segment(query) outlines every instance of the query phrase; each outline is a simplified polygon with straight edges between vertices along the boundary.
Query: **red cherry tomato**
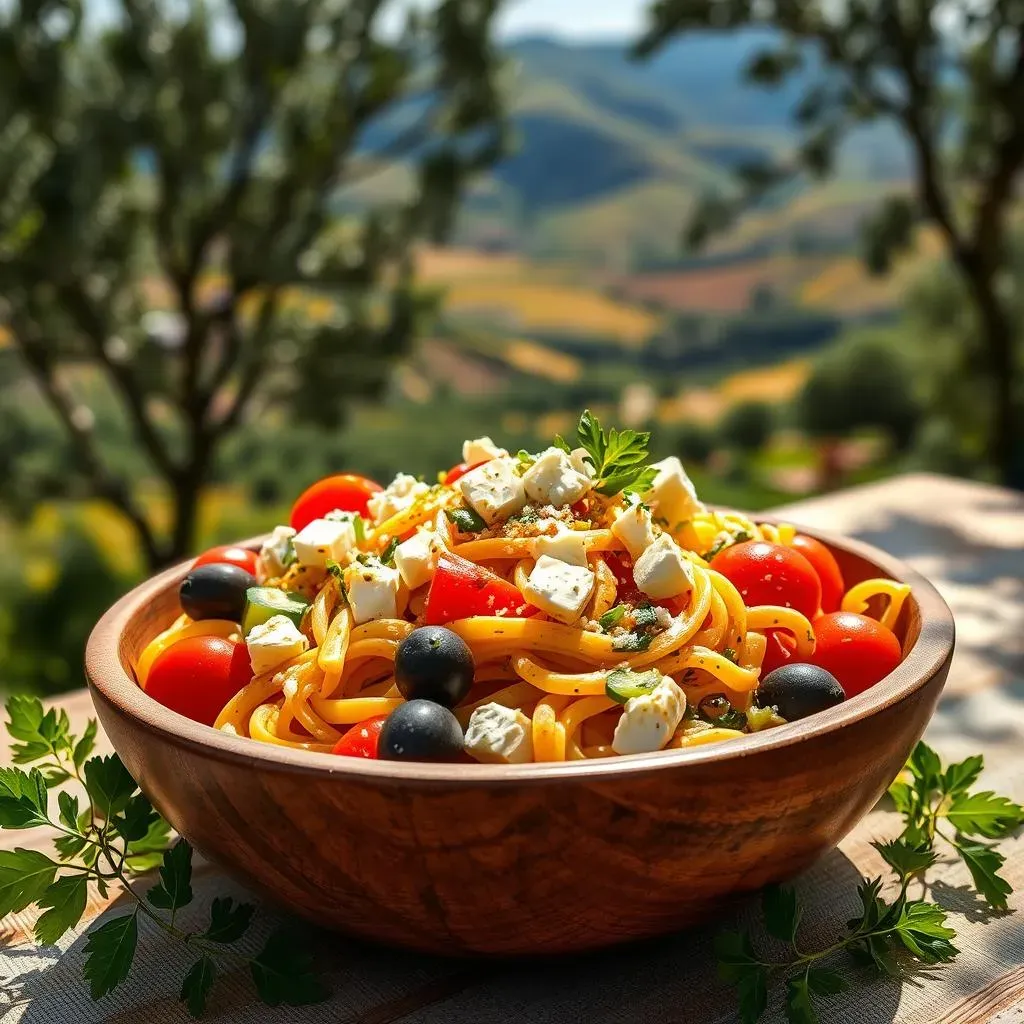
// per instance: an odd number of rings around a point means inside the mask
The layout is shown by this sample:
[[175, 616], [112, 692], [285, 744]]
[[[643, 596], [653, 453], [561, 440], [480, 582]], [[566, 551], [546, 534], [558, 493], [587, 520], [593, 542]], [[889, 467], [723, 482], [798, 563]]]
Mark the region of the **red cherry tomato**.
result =
[[339, 474], [322, 479], [305, 490], [296, 501], [291, 511], [290, 526], [299, 531], [314, 520], [326, 516], [330, 511], [339, 510], [357, 513], [365, 517], [370, 496], [383, 490], [379, 484], [362, 476], [351, 474]]
[[821, 584], [821, 609], [825, 614], [839, 610], [846, 589], [841, 571], [837, 562], [831, 551], [817, 539], [798, 533], [794, 538], [791, 546], [802, 554], [811, 564], [818, 576]]
[[771, 672], [791, 661], [796, 648], [796, 643], [789, 633], [779, 630], [766, 630], [766, 652], [761, 668], [761, 679]]
[[821, 598], [821, 585], [812, 565], [803, 555], [791, 548], [762, 541], [749, 541], [725, 548], [711, 561], [711, 567], [725, 576], [735, 585], [747, 606], [776, 605], [791, 607], [812, 619], [819, 610]]
[[586, 517], [589, 511], [590, 503], [589, 498], [583, 498], [571, 505], [571, 510], [575, 517], [582, 519]]
[[337, 742], [332, 751], [334, 754], [374, 759], [378, 758], [378, 746], [381, 729], [388, 716], [384, 714], [367, 719], [348, 730]]
[[617, 584], [617, 601], [635, 606], [647, 603], [648, 599], [636, 586], [633, 574], [633, 564], [628, 555], [619, 553], [610, 552], [603, 555], [605, 561], [615, 577]]
[[200, 555], [193, 564], [193, 568], [203, 565], [220, 563], [236, 565], [255, 576], [257, 572], [258, 557], [256, 552], [237, 546], [220, 546], [208, 550]]
[[527, 603], [518, 588], [490, 571], [458, 555], [447, 553], [441, 555], [428, 593], [424, 621], [429, 625], [440, 625], [456, 620], [473, 616], [492, 616], [500, 614], [510, 617], [524, 618], [534, 614], [536, 610]]
[[456, 465], [449, 470], [445, 476], [443, 482], [446, 485], [451, 485], [458, 481], [464, 475], [479, 466], [485, 464], [482, 460], [481, 462], [471, 463], [463, 462]]
[[246, 645], [218, 637], [198, 636], [179, 640], [157, 656], [150, 669], [145, 686], [146, 693], [165, 706], [195, 721], [212, 726], [223, 707], [253, 678]]
[[818, 617], [814, 622], [816, 645], [810, 661], [832, 673], [843, 687], [848, 697], [853, 697], [874, 685], [895, 669], [902, 659], [902, 653], [899, 641], [893, 632], [875, 620], [859, 614], [848, 612], [835, 612]]

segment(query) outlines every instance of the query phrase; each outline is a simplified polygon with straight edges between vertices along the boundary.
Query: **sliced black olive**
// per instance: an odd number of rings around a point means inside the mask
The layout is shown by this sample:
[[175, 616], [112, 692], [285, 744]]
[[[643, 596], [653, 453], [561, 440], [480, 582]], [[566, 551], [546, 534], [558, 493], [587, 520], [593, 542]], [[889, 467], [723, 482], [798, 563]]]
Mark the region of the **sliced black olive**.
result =
[[754, 694], [754, 702], [760, 707], [775, 707], [781, 717], [788, 721], [795, 721], [835, 706], [847, 699], [845, 692], [836, 678], [824, 668], [804, 663], [791, 663], [776, 669], [763, 678]]
[[241, 622], [245, 606], [247, 589], [258, 585], [255, 577], [240, 567], [225, 563], [210, 563], [193, 568], [182, 582], [179, 592], [179, 599], [183, 610], [191, 619], [223, 619], [236, 622]]
[[379, 737], [378, 753], [379, 759], [428, 762], [443, 762], [456, 760], [464, 748], [464, 736], [461, 726], [450, 710], [432, 701], [418, 699], [399, 705], [385, 720]]
[[424, 699], [451, 709], [468, 694], [474, 678], [475, 664], [471, 650], [462, 638], [449, 629], [436, 626], [425, 626], [415, 630], [401, 642], [397, 650], [394, 670], [397, 687], [407, 701]]

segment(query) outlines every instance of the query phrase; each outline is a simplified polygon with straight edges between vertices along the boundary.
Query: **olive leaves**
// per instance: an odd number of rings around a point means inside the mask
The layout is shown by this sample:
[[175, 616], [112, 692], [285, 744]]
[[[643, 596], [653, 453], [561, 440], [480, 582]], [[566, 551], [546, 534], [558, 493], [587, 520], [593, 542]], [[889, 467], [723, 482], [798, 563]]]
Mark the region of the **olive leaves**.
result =
[[722, 932], [715, 945], [719, 976], [735, 987], [742, 1024], [755, 1024], [767, 1010], [772, 982], [784, 980], [783, 1011], [790, 1024], [819, 1024], [818, 1001], [839, 994], [850, 985], [846, 978], [831, 966], [840, 954], [846, 954], [853, 963], [875, 974], [897, 977], [915, 965], [932, 966], [948, 962], [958, 956], [954, 929], [948, 925], [946, 912], [935, 903], [908, 896], [910, 882], [921, 878], [937, 862], [936, 837], [945, 840], [965, 863], [978, 891], [994, 910], [1005, 910], [1011, 886], [997, 874], [1005, 859], [993, 846], [978, 839], [1004, 839], [1024, 822], [1024, 808], [990, 791], [969, 792], [985, 765], [979, 755], [944, 768], [935, 750], [920, 742], [908, 762], [904, 778], [894, 782], [888, 791], [905, 824], [898, 839], [872, 844], [893, 873], [899, 889], [894, 899], [886, 901], [882, 877], [863, 880], [858, 888], [860, 911], [835, 943], [822, 951], [805, 951], [800, 941], [801, 909], [794, 889], [771, 886], [762, 895], [762, 916], [765, 932], [785, 949], [785, 959], [771, 959], [757, 951], [751, 933], [738, 931]]
[[[31, 848], [0, 851], [0, 916], [35, 906], [42, 910], [35, 927], [36, 941], [52, 946], [83, 920], [91, 886], [104, 898], [116, 887], [134, 904], [129, 913], [114, 917], [87, 933], [83, 973], [93, 999], [102, 999], [128, 978], [133, 967], [142, 917], [181, 943], [182, 949], [198, 956], [184, 977], [179, 997], [193, 1016], [201, 1016], [223, 960], [247, 968], [259, 998], [268, 1005], [302, 1005], [324, 1000], [328, 994], [315, 973], [308, 952], [289, 930], [274, 931], [254, 954], [235, 947], [248, 934], [256, 908], [227, 898], [213, 899], [208, 924], [202, 931], [181, 929], [177, 924], [178, 911], [192, 903], [192, 847], [182, 839], [172, 844], [169, 826], [157, 813], [116, 755], [92, 756], [98, 727], [92, 719], [80, 737], [73, 736], [66, 712], [44, 708], [36, 698], [15, 695], [6, 704], [14, 763], [33, 767], [0, 768], [0, 829], [23, 829], [44, 825], [54, 830], [55, 858]], [[143, 893], [133, 876], [159, 866], [159, 880]], [[80, 792], [61, 788], [72, 783]]]

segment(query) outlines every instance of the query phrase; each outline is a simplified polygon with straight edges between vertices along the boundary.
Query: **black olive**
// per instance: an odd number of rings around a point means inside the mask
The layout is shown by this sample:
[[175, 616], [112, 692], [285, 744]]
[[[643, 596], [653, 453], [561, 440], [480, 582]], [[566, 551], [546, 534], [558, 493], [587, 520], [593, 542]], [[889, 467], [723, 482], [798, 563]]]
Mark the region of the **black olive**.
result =
[[432, 701], [418, 699], [400, 705], [386, 718], [379, 737], [378, 754], [380, 759], [402, 761], [441, 762], [456, 760], [464, 748], [464, 738], [461, 726], [451, 711]]
[[397, 687], [407, 701], [428, 700], [448, 708], [454, 707], [468, 694], [474, 678], [475, 664], [471, 650], [462, 638], [449, 629], [435, 626], [425, 626], [415, 630], [401, 642], [397, 650], [394, 668]]
[[179, 592], [179, 599], [183, 610], [191, 619], [223, 619], [240, 623], [244, 611], [247, 590], [257, 585], [255, 577], [240, 567], [225, 563], [210, 563], [193, 568], [182, 582]]
[[762, 679], [754, 695], [754, 701], [760, 708], [775, 707], [781, 717], [788, 721], [795, 721], [835, 706], [847, 699], [845, 692], [836, 678], [824, 668], [806, 663], [791, 663], [776, 669]]

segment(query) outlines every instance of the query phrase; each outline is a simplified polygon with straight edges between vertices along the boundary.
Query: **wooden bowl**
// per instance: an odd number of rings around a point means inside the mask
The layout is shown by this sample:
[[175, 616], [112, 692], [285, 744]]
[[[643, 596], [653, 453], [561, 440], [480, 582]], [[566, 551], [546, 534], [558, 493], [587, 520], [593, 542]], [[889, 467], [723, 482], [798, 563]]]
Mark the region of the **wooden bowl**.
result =
[[791, 877], [838, 843], [881, 796], [926, 728], [946, 679], [954, 644], [954, 620], [933, 586], [910, 568], [866, 545], [806, 531], [828, 543], [850, 583], [881, 575], [905, 581], [914, 587], [898, 625], [906, 657], [898, 669], [871, 690], [812, 718], [717, 745], [620, 758], [567, 763], [503, 766], [394, 763], [294, 751], [216, 732], [167, 710], [138, 689], [129, 668], [135, 654], [178, 614], [177, 587], [188, 566], [172, 568], [125, 595], [100, 621], [87, 644], [86, 672], [100, 721], [128, 769], [166, 819], [199, 850], [258, 893], [319, 924], [395, 945], [451, 954], [519, 955], [578, 951], [679, 929], [710, 914], [727, 898]]

